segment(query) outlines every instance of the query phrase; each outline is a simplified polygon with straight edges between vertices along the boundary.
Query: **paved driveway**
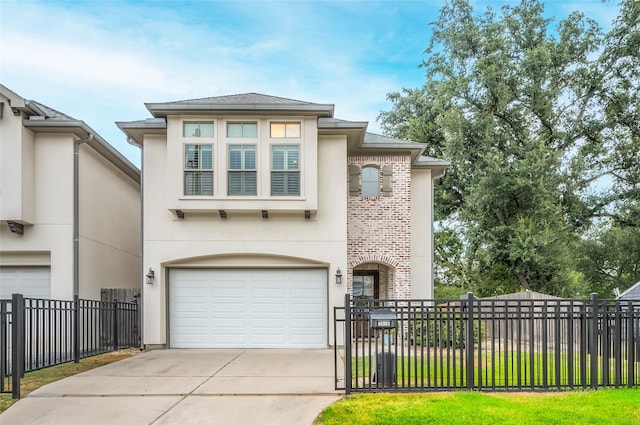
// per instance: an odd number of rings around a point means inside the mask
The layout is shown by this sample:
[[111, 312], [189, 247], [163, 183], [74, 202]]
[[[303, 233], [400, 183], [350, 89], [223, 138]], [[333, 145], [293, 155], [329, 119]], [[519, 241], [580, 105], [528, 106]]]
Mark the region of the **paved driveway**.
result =
[[333, 350], [182, 350], [173, 349], [151, 351], [44, 386], [21, 400], [0, 416], [0, 424], [62, 424], [66, 425], [107, 424], [184, 424], [267, 425], [310, 424], [322, 409], [340, 398], [341, 394], [334, 390], [333, 373]]

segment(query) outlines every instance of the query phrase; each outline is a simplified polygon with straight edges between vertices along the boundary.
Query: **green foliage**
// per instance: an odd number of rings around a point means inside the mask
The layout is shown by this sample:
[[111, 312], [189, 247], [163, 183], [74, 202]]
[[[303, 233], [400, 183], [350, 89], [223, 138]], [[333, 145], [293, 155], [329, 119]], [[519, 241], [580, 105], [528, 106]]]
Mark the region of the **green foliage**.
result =
[[597, 292], [603, 297], [613, 297], [615, 287], [622, 292], [640, 280], [640, 232], [640, 228], [616, 225], [597, 231], [593, 238], [583, 241], [577, 252], [578, 258], [578, 265], [584, 276], [590, 292]]
[[325, 409], [314, 423], [316, 425], [348, 424], [353, 425], [461, 425], [466, 424], [539, 425], [557, 424], [570, 425], [597, 424], [640, 425], [640, 407], [637, 402], [640, 390], [636, 389], [621, 389], [608, 391], [592, 391], [550, 394], [486, 394], [471, 392], [419, 394], [363, 394], [347, 397]]
[[[410, 322], [410, 337], [414, 344], [440, 348], [445, 348], [449, 347], [457, 349], [462, 349], [466, 347], [467, 341], [466, 331], [467, 327], [467, 323], [460, 314], [453, 314], [441, 313], [434, 317], [427, 318], [416, 318], [416, 320]], [[476, 344], [485, 334], [484, 324], [473, 321], [473, 344]]]
[[[432, 35], [423, 64], [428, 79], [423, 87], [389, 94], [393, 109], [379, 115], [386, 133], [426, 143], [428, 154], [451, 160], [451, 167], [435, 188], [436, 217], [447, 225], [436, 234], [436, 275], [440, 285], [493, 295], [522, 288], [568, 297], [592, 287], [610, 291], [612, 286], [627, 284], [622, 275], [613, 279], [616, 283], [596, 281], [595, 265], [602, 255], [590, 241], [608, 244], [611, 239], [593, 239], [591, 227], [614, 225], [620, 228], [638, 229], [640, 221], [640, 2], [629, 0], [621, 2], [620, 15], [610, 33], [604, 34], [594, 21], [577, 12], [557, 24], [543, 15], [543, 5], [537, 0], [525, 0], [477, 14], [467, 0], [450, 0], [442, 7], [440, 17], [432, 26]], [[624, 257], [638, 273], [640, 245], [627, 245], [632, 254]]]

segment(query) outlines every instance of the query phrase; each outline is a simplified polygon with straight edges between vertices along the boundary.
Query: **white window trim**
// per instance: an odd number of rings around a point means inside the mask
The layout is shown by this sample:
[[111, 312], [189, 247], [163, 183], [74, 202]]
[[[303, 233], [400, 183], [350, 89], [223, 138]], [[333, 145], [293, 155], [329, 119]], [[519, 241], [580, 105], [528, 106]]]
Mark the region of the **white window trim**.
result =
[[[252, 140], [260, 140], [260, 124], [259, 120], [245, 119], [241, 120], [224, 120], [225, 132], [225, 138], [231, 140], [247, 139]], [[238, 136], [240, 137], [229, 136], [229, 124], [254, 124], [256, 127], [256, 137], [252, 137]]]
[[[381, 177], [382, 171], [380, 166], [371, 164], [367, 164], [362, 167], [360, 172], [361, 176], [360, 192], [362, 197], [371, 198], [375, 198], [380, 197], [381, 193]], [[377, 171], [377, 175], [376, 194], [365, 194], [365, 169], [374, 169]], [[371, 181], [372, 185], [375, 182]]]
[[[260, 151], [258, 143], [227, 143], [227, 149], [225, 172], [226, 170], [226, 199], [238, 199], [240, 198], [253, 199], [261, 195], [260, 186], [261, 179], [260, 164]], [[234, 172], [255, 172], [256, 176], [256, 195], [250, 195], [242, 194], [234, 195], [230, 194], [229, 185], [229, 175]], [[254, 148], [255, 160], [255, 168], [251, 169], [244, 168], [240, 169], [231, 169], [229, 165], [231, 148], [233, 146], [250, 146]], [[242, 159], [244, 163], [244, 156]], [[244, 150], [242, 150], [242, 151], [244, 155]], [[238, 140], [243, 138], [239, 138]]]
[[[214, 143], [202, 142], [201, 138], [189, 138], [191, 139], [201, 141], [201, 143], [184, 142], [182, 148], [182, 194], [181, 198], [188, 198], [192, 199], [205, 198], [212, 198], [216, 195], [215, 180], [215, 151], [216, 147]], [[196, 172], [200, 173], [207, 172], [211, 172], [212, 176], [212, 195], [207, 195], [197, 194], [199, 195], [186, 194], [186, 172]], [[210, 169], [198, 168], [186, 168], [187, 145], [200, 147], [204, 145], [211, 146], [211, 153], [212, 157]]]
[[[181, 119], [181, 135], [183, 139], [190, 140], [211, 140], [215, 139], [216, 133], [216, 119]], [[213, 136], [209, 137], [197, 136], [184, 136], [184, 128], [185, 124], [212, 124], [213, 128], [212, 129]]]
[[[304, 138], [304, 131], [303, 122], [300, 120], [268, 120], [269, 139], [281, 141], [279, 140], [300, 140]], [[286, 137], [286, 124], [298, 124], [300, 131], [300, 135], [295, 137]], [[279, 137], [274, 137], [272, 134], [272, 130], [271, 128], [272, 124], [285, 124], [285, 136]]]

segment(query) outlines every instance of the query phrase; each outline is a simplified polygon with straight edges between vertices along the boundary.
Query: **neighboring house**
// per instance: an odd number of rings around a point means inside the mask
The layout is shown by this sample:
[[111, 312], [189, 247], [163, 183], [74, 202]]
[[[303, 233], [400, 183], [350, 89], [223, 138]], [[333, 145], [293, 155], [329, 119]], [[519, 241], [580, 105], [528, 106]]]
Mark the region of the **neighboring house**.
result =
[[423, 156], [425, 145], [366, 133], [367, 123], [334, 119], [334, 106], [251, 93], [174, 102], [145, 104], [154, 118], [116, 124], [142, 150], [143, 190], [143, 267], [150, 272], [143, 289], [144, 343], [146, 347], [327, 347], [333, 338], [333, 306], [343, 306], [345, 293], [380, 298], [432, 298], [432, 264], [433, 180], [443, 176], [448, 162]]
[[[0, 299], [10, 298], [12, 293], [21, 293], [26, 297], [70, 299], [76, 294], [83, 298], [100, 299], [101, 288], [139, 288], [141, 274], [140, 171], [82, 121], [77, 120], [37, 102], [24, 99], [0, 84]], [[74, 153], [77, 146], [78, 152], [78, 191], [74, 191]], [[75, 221], [74, 204], [77, 208], [79, 220]]]
[[633, 285], [618, 296], [617, 299], [622, 300], [627, 300], [640, 301], [640, 282], [637, 282], [637, 283]]

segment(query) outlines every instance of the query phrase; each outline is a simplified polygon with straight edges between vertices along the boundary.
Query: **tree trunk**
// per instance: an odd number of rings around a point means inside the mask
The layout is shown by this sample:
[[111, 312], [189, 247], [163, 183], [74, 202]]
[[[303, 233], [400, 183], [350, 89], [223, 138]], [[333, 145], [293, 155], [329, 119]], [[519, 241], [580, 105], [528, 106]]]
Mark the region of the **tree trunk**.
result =
[[527, 290], [532, 291], [532, 289], [526, 277], [520, 273], [515, 273], [514, 271], [514, 276], [516, 277], [518, 281], [522, 286], [523, 288]]

